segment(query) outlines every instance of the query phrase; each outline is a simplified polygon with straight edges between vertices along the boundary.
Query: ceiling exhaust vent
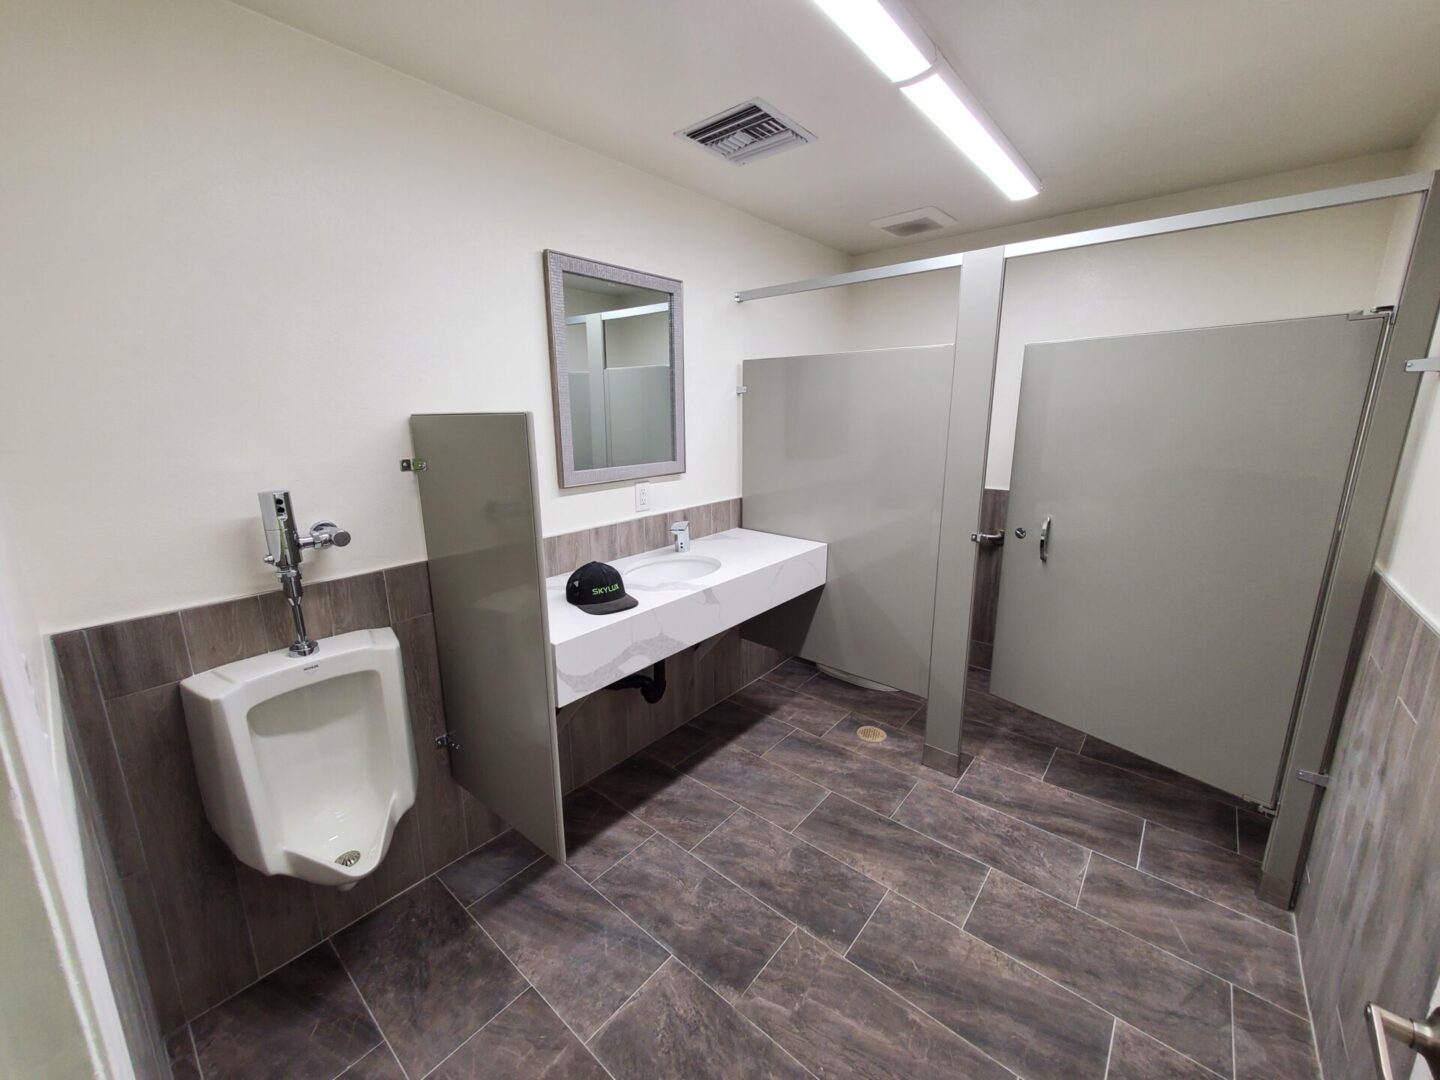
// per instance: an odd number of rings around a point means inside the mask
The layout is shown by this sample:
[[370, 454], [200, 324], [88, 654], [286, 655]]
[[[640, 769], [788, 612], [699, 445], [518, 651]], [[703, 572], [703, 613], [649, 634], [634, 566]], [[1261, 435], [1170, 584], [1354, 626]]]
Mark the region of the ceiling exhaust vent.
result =
[[942, 229], [957, 223], [955, 219], [940, 209], [931, 206], [908, 211], [871, 221], [870, 224], [883, 230], [898, 238], [908, 238], [921, 234]]
[[742, 165], [759, 158], [814, 141], [814, 135], [757, 97], [680, 131], [676, 134], [697, 143], [735, 165]]

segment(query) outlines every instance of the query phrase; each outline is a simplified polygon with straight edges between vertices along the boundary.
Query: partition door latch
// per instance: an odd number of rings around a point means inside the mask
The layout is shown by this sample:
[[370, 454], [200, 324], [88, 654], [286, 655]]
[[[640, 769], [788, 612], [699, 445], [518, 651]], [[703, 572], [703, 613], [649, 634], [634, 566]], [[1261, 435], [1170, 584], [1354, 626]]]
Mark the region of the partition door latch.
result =
[[1039, 538], [1039, 557], [1042, 562], [1048, 562], [1048, 557], [1049, 537], [1052, 520], [1049, 515], [1044, 520], [1041, 527]]
[[1432, 1077], [1440, 1077], [1440, 1008], [1435, 1009], [1425, 1021], [1416, 1021], [1389, 1011], [1371, 1001], [1365, 1008], [1365, 1015], [1371, 1038], [1377, 1071], [1382, 1080], [1396, 1080], [1388, 1049], [1388, 1038], [1396, 1038], [1417, 1052], [1428, 1064]]
[[1005, 536], [1003, 532], [989, 533], [971, 532], [970, 537], [971, 541], [975, 543], [988, 545], [998, 547], [1003, 545], [1005, 540]]

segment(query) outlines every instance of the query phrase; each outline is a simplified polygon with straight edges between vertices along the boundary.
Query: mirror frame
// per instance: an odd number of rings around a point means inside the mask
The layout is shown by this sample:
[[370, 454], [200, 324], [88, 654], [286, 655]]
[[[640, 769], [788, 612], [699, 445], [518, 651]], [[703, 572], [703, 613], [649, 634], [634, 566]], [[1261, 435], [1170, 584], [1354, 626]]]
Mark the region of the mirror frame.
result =
[[[548, 249], [543, 254], [551, 361], [558, 478], [561, 489], [683, 473], [686, 467], [684, 394], [682, 282]], [[584, 469], [576, 468], [570, 410], [570, 395], [563, 276], [567, 272], [624, 285], [667, 293], [670, 298], [671, 393], [673, 460]]]

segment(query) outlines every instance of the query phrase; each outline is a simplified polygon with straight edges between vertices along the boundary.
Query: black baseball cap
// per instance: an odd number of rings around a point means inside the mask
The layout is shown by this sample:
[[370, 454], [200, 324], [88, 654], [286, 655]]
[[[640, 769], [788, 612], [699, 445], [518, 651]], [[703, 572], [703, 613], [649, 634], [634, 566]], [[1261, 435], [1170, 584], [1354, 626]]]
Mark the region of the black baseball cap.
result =
[[626, 593], [621, 575], [613, 566], [600, 562], [590, 562], [575, 570], [567, 581], [566, 598], [568, 602], [577, 606], [587, 613], [598, 615], [609, 614], [637, 606], [638, 600]]

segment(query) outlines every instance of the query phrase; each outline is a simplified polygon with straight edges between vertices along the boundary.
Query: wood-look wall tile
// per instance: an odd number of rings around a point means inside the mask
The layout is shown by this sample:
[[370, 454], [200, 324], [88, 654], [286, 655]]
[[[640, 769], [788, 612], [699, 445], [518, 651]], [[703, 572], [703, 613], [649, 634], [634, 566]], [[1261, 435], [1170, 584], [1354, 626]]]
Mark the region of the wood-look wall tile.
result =
[[385, 627], [391, 623], [383, 571], [375, 571], [357, 576], [334, 579], [316, 585], [314, 591], [321, 592], [326, 598], [332, 623], [330, 632], [337, 635], [361, 629]]
[[323, 938], [313, 887], [299, 879], [283, 875], [265, 875], [236, 860], [235, 865], [242, 902], [259, 972], [263, 975], [281, 966], [318, 944]]
[[138, 871], [119, 880], [134, 931], [136, 941], [161, 1033], [170, 1033], [183, 1025], [189, 1016], [182, 1001], [174, 963], [153, 890], [147, 875]]
[[422, 561], [397, 567], [389, 568], [383, 571], [392, 624], [432, 613], [432, 607], [428, 563]]
[[587, 697], [560, 732], [561, 753], [569, 757], [569, 770], [571, 781], [567, 790], [583, 785], [629, 756], [627, 719], [625, 703], [618, 692], [600, 691]]
[[174, 612], [93, 627], [86, 631], [103, 695], [107, 700], [180, 680], [191, 673], [182, 626], [178, 614]]
[[433, 617], [427, 614], [397, 623], [392, 627], [400, 642], [407, 699], [419, 775], [415, 805], [410, 812], [418, 819], [420, 845], [425, 873], [431, 873], [469, 851], [460, 789], [451, 776], [447, 749], [436, 746], [436, 738], [446, 733]]
[[202, 804], [178, 688], [174, 683], [111, 700], [108, 709], [119, 756], [129, 787], [137, 793], [135, 811], [158, 908], [171, 949], [186, 1015], [195, 1016], [255, 980], [258, 973], [248, 934], [232, 856], [208, 824]]
[[[504, 831], [508, 826], [506, 822], [463, 788], [460, 788], [460, 799], [465, 821], [467, 849], [471, 850], [487, 842]], [[564, 758], [562, 753], [562, 769]]]
[[56, 636], [52, 641], [62, 693], [75, 736], [93, 785], [99, 811], [115, 861], [117, 874], [122, 877], [142, 871], [144, 866], [140, 840], [123, 774], [115, 750], [100, 688], [84, 632], [76, 631]]
[[255, 596], [242, 599], [187, 609], [179, 613], [194, 670], [198, 672], [269, 651], [269, 639], [258, 600]]
[[[285, 596], [278, 589], [261, 594], [257, 597], [270, 650], [286, 649], [296, 640], [292, 614]], [[330, 591], [319, 585], [305, 587], [303, 598], [303, 611], [308, 635], [314, 639], [329, 637], [335, 633], [331, 616]]]

